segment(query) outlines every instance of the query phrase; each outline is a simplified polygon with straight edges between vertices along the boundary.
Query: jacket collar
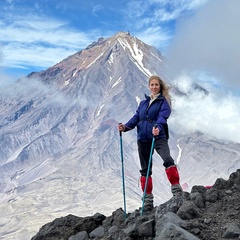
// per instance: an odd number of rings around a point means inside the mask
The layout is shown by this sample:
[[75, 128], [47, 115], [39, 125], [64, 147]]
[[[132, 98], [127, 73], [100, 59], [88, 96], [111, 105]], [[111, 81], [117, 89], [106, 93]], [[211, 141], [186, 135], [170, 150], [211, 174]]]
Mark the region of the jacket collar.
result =
[[[162, 94], [160, 93], [157, 97], [156, 99], [163, 99], [164, 98]], [[145, 93], [145, 97], [147, 100], [151, 100], [151, 96], [146, 94]]]

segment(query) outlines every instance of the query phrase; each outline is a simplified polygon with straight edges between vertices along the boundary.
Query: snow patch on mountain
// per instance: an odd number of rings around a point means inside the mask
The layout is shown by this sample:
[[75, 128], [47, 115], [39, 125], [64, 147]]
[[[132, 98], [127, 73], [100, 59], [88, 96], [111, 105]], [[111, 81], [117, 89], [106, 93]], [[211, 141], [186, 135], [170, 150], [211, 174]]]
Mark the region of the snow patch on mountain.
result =
[[181, 146], [180, 148], [179, 142], [182, 138], [178, 139], [177, 142], [178, 144], [177, 145], [178, 151], [179, 149], [178, 155], [176, 160], [176, 164], [179, 165], [181, 159], [182, 151]]
[[128, 42], [124, 39], [118, 39], [119, 43], [121, 44], [125, 51], [125, 47], [127, 47], [131, 54], [131, 56], [137, 61], [133, 61], [140, 70], [144, 72], [148, 77], [149, 75], [150, 77], [151, 73], [148, 69], [144, 67], [143, 60], [143, 54], [144, 54], [138, 46], [136, 42], [133, 43], [131, 47]]

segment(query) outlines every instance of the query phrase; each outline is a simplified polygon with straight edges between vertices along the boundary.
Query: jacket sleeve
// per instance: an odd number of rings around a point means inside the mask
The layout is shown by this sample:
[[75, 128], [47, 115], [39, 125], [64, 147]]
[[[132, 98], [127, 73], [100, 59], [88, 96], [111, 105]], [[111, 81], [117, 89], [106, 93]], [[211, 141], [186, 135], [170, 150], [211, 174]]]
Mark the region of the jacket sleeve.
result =
[[166, 99], [164, 99], [163, 104], [162, 102], [161, 108], [158, 115], [156, 123], [161, 131], [164, 130], [164, 125], [167, 124], [167, 120], [169, 117], [171, 113], [171, 109]]
[[141, 103], [140, 103], [136, 111], [136, 112], [132, 118], [125, 124], [124, 123], [125, 127], [125, 131], [123, 132], [126, 132], [135, 128], [137, 125], [139, 121], [139, 111]]

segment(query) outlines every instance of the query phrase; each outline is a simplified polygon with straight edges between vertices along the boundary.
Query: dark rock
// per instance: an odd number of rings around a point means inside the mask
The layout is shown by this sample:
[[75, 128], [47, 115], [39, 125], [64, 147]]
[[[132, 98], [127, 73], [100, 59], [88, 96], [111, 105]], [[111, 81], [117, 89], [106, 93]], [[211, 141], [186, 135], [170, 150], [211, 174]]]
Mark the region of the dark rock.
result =
[[180, 218], [185, 220], [186, 219], [192, 219], [197, 218], [202, 216], [201, 210], [192, 202], [190, 201], [185, 201], [181, 207], [179, 209], [177, 213], [177, 214]]
[[99, 226], [99, 227], [95, 229], [89, 234], [90, 238], [99, 238], [103, 237], [104, 233], [104, 229], [103, 226]]
[[219, 196], [219, 192], [218, 190], [214, 188], [209, 188], [211, 189], [207, 189], [206, 194], [206, 201], [211, 202], [216, 202], [218, 200]]
[[32, 238], [32, 240], [48, 240], [67, 239], [71, 236], [76, 234], [81, 231], [83, 231], [86, 229], [90, 230], [90, 231], [94, 230], [97, 226], [95, 222], [92, 217], [81, 218], [73, 215], [68, 215], [68, 216], [55, 219], [53, 222], [47, 224], [42, 227], [37, 235]]
[[239, 238], [240, 236], [240, 229], [237, 223], [228, 223], [225, 227], [225, 232], [224, 230], [223, 238], [230, 239], [235, 238]]
[[213, 188], [222, 189], [231, 189], [229, 188], [233, 185], [232, 181], [228, 181], [221, 178], [219, 178], [219, 180], [218, 178], [213, 186]]
[[181, 228], [175, 225], [170, 223], [167, 223], [165, 224], [160, 236], [156, 237], [155, 240], [190, 240], [199, 240], [199, 238], [198, 238], [192, 234]]
[[155, 228], [156, 236], [159, 236], [161, 233], [164, 227], [164, 224], [167, 223], [171, 223], [175, 225], [179, 226], [185, 222], [178, 216], [174, 213], [173, 212], [169, 212], [163, 215], [159, 214], [160, 213], [156, 211], [155, 217], [156, 225], [155, 223]]
[[142, 216], [139, 209], [127, 214], [126, 218], [123, 210], [120, 208], [113, 212], [111, 216], [106, 217], [98, 212], [94, 216], [83, 217], [79, 217], [72, 215], [56, 219], [52, 222], [41, 227], [39, 231], [31, 240], [86, 240], [90, 239], [101, 240], [199, 240], [197, 239], [206, 240], [240, 239], [240, 170], [238, 170], [231, 174], [228, 180], [217, 179], [212, 188], [208, 189], [202, 186], [194, 186], [190, 193], [184, 192], [184, 200], [181, 206], [176, 203], [173, 198], [148, 212], [144, 212]]
[[205, 202], [203, 196], [200, 192], [195, 192], [190, 194], [190, 198], [195, 205], [199, 208], [204, 208], [205, 204]]
[[83, 232], [80, 232], [75, 235], [70, 237], [68, 240], [88, 240], [89, 239], [88, 235], [86, 231], [81, 231]]
[[149, 221], [142, 223], [138, 228], [139, 235], [143, 237], [153, 237], [155, 235], [154, 232], [154, 220], [149, 220]]
[[206, 190], [208, 190], [203, 186], [196, 185], [198, 186], [193, 186], [191, 190], [191, 193], [195, 193], [196, 192], [201, 194], [202, 195], [206, 194]]

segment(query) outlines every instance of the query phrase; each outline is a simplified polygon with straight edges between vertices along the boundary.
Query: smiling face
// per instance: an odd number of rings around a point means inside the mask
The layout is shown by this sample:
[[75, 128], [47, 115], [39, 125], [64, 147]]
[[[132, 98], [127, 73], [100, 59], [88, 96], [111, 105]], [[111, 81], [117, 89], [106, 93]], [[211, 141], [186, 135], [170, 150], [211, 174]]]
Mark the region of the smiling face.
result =
[[151, 79], [149, 83], [149, 88], [152, 94], [155, 95], [159, 94], [161, 89], [161, 87], [160, 83], [158, 79]]

